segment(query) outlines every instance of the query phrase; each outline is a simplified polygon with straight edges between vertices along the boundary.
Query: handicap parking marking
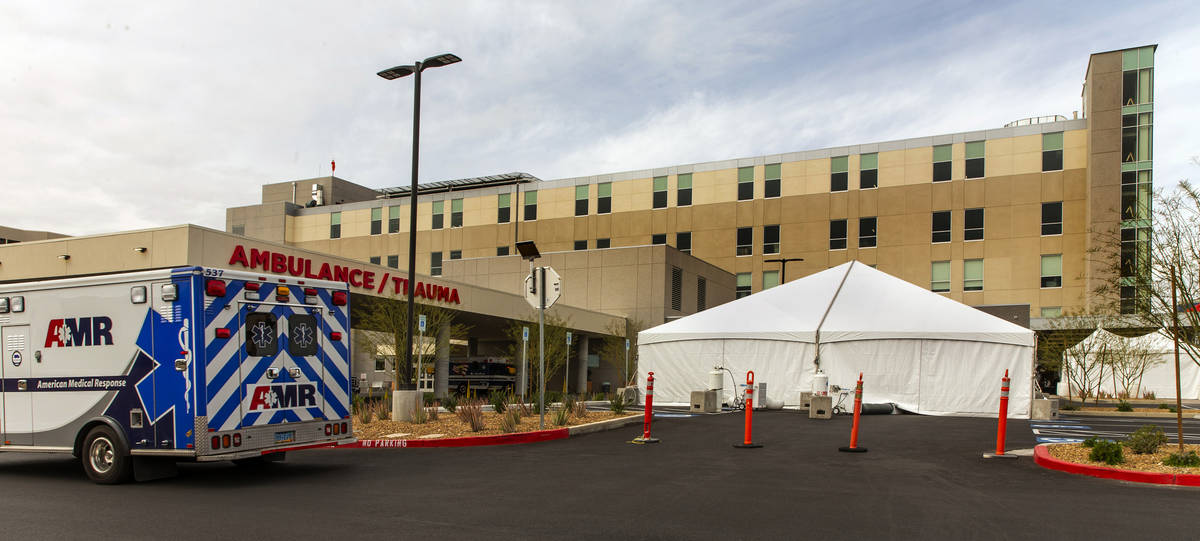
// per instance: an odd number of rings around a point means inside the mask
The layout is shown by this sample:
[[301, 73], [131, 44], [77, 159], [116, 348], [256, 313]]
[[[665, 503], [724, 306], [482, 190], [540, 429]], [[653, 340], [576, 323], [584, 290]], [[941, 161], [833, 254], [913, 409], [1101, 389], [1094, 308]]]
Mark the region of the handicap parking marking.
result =
[[659, 418], [689, 418], [697, 415], [695, 414], [670, 413], [654, 413], [654, 417]]
[[1084, 440], [1080, 438], [1058, 437], [1038, 437], [1036, 439], [1037, 443], [1076, 443], [1084, 441]]
[[1030, 427], [1035, 428], [1061, 429], [1068, 430], [1090, 430], [1091, 426], [1060, 424], [1031, 424]]

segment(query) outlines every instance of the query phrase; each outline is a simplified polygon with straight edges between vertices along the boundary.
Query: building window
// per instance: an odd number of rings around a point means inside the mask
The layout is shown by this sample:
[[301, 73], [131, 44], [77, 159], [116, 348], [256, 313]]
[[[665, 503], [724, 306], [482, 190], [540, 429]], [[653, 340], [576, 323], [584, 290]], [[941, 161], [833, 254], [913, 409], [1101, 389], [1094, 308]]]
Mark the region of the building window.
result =
[[524, 221], [533, 221], [537, 219], [537, 191], [528, 191], [524, 193], [525, 198], [524, 203]]
[[1057, 318], [1062, 316], [1062, 306], [1055, 306], [1053, 307], [1042, 307], [1040, 310], [1040, 314], [1042, 318]]
[[460, 250], [451, 250], [449, 255], [449, 259], [452, 260], [457, 260], [462, 258], [462, 251]]
[[977, 141], [975, 142], [967, 142], [965, 146], [965, 153], [966, 157], [965, 164], [965, 177], [968, 179], [977, 178], [981, 178], [985, 176], [985, 141]]
[[951, 228], [952, 224], [951, 211], [937, 211], [932, 213], [932, 243], [945, 243], [951, 241]]
[[933, 147], [933, 161], [932, 182], [938, 182], [947, 181], [951, 180], [952, 168], [952, 145], [938, 145]]
[[763, 227], [763, 254], [780, 254], [780, 225], [768, 225]]
[[676, 238], [676, 247], [679, 251], [690, 254], [691, 250], [691, 232], [678, 232]]
[[370, 209], [370, 235], [378, 235], [382, 233], [382, 208], [378, 207]]
[[597, 199], [597, 214], [607, 214], [611, 212], [611, 198], [612, 182], [602, 183], [597, 185], [597, 190], [598, 194]]
[[575, 216], [586, 216], [589, 211], [589, 206], [588, 202], [589, 194], [589, 185], [579, 185], [575, 187]]
[[498, 212], [497, 223], [509, 223], [510, 219], [511, 193], [498, 194]]
[[382, 372], [386, 370], [387, 358], [389, 356], [379, 355], [375, 356], [375, 372]]
[[706, 309], [706, 279], [703, 277], [697, 277], [697, 312], [702, 311]]
[[400, 206], [388, 206], [388, 233], [398, 233], [400, 229]]
[[444, 201], [434, 201], [432, 204], [431, 229], [442, 229], [444, 226]]
[[505, 245], [506, 246], [501, 246], [497, 247], [496, 252], [496, 256], [509, 256], [509, 246]]
[[577, 251], [582, 250], [587, 250], [588, 248], [587, 246], [588, 242], [585, 238], [585, 240], [575, 240], [574, 243], [573, 249]]
[[[236, 224], [231, 226], [231, 233], [235, 235], [244, 236], [245, 234], [245, 224]], [[8, 242], [3, 239], [0, 239], [0, 244], [5, 244]]]
[[738, 273], [736, 276], [736, 281], [735, 300], [750, 295], [752, 290], [751, 277], [751, 273]]
[[393, 268], [398, 268], [399, 259], [399, 255], [387, 255], [387, 266]]
[[[1148, 226], [1138, 228], [1121, 228], [1120, 263], [1119, 275], [1122, 281], [1145, 284], [1150, 281], [1150, 246], [1151, 230]], [[1123, 303], [1126, 297], [1131, 298], [1135, 290], [1131, 287], [1129, 296], [1123, 291], [1121, 295]]]
[[677, 311], [681, 311], [682, 307], [682, 270], [677, 267], [672, 267], [671, 284], [671, 309]]
[[1063, 132], [1043, 133], [1042, 172], [1063, 170]]
[[877, 246], [877, 217], [864, 217], [859, 219], [859, 231], [858, 246], [861, 248], [868, 248]]
[[1041, 232], [1042, 236], [1057, 235], [1062, 235], [1062, 201], [1058, 202], [1046, 202], [1042, 203], [1042, 211]]
[[442, 273], [442, 252], [430, 252], [430, 276], [440, 276]]
[[984, 239], [984, 208], [977, 208], [975, 209], [966, 209], [964, 212], [964, 228], [963, 237], [964, 241], [980, 240]]
[[1154, 47], [1144, 47], [1140, 49], [1128, 50], [1123, 52], [1122, 66], [1123, 72], [1123, 87], [1122, 104], [1126, 106], [1141, 104], [1149, 104], [1153, 102], [1153, 85]]
[[754, 169], [751, 165], [750, 167], [742, 167], [738, 168], [738, 200], [750, 200], [754, 198], [754, 188], [753, 184], [754, 178]]
[[451, 199], [451, 227], [463, 227], [463, 198]]
[[951, 275], [950, 261], [936, 261], [931, 263], [931, 291], [936, 292], [950, 292]]
[[652, 196], [652, 208], [657, 209], [666, 208], [667, 206], [668, 193], [667, 188], [667, 176], [659, 176], [652, 179], [652, 187], [653, 191]]
[[747, 256], [752, 255], [753, 251], [752, 247], [753, 239], [753, 227], [743, 227], [736, 230], [736, 256]]
[[843, 219], [839, 220], [830, 220], [830, 232], [829, 249], [833, 250], [846, 249], [847, 245], [847, 220]]
[[687, 173], [677, 175], [677, 206], [690, 206], [692, 203], [692, 173]]
[[332, 212], [330, 215], [330, 239], [337, 239], [341, 237], [341, 212]]
[[779, 285], [780, 281], [779, 270], [772, 270], [770, 271], [764, 271], [762, 278], [762, 289], [766, 290]]
[[1121, 219], [1125, 221], [1146, 220], [1151, 219], [1152, 195], [1152, 173], [1149, 169], [1139, 171], [1127, 171], [1122, 173], [1122, 182]]
[[652, 234], [651, 243], [653, 245], [666, 245], [666, 234]]
[[860, 155], [860, 189], [868, 189], [877, 188], [878, 184], [878, 153], [870, 153]]
[[1057, 288], [1062, 286], [1062, 258], [1061, 254], [1055, 254], [1051, 255], [1041, 255], [1041, 288]]
[[381, 264], [381, 256], [372, 256], [370, 257], [369, 258], [369, 263], [372, 264], [377, 265]]
[[601, 238], [596, 240], [596, 248], [601, 249], [610, 248], [610, 238]]
[[764, 198], [776, 198], [781, 196], [781, 164], [767, 164], [764, 169]]
[[1152, 160], [1152, 133], [1153, 113], [1148, 113], [1122, 115], [1122, 162], [1127, 163]]
[[983, 290], [983, 259], [969, 259], [964, 261], [964, 280], [963, 291], [979, 291]]
[[847, 191], [848, 187], [848, 156], [831, 157], [831, 175], [830, 188], [831, 192]]

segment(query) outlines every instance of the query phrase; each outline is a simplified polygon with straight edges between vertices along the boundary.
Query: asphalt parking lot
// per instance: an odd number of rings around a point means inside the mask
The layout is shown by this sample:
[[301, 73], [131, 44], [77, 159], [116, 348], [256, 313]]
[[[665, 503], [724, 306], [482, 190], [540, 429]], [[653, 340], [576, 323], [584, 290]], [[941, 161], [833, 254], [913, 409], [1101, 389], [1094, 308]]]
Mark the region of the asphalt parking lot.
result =
[[[658, 445], [632, 445], [626, 442], [641, 432], [639, 426], [538, 444], [466, 448], [326, 450], [294, 453], [286, 463], [249, 471], [225, 464], [182, 465], [178, 478], [111, 488], [88, 483], [75, 462], [51, 455], [0, 455], [0, 485], [5, 493], [0, 519], [6, 538], [90, 537], [105, 538], [312, 538], [316, 537], [478, 539], [798, 539], [816, 537], [839, 539], [1109, 539], [1116, 538], [1195, 539], [1200, 520], [1195, 512], [1199, 489], [1139, 485], [1077, 476], [1040, 468], [1028, 457], [1012, 460], [984, 460], [980, 455], [994, 446], [995, 420], [901, 415], [863, 417], [860, 445], [870, 450], [862, 455], [837, 452], [848, 441], [850, 417], [818, 422], [788, 411], [755, 414], [755, 440], [765, 444], [762, 449], [734, 449], [742, 436], [741, 414], [657, 419], [654, 430]], [[1032, 448], [1035, 436], [1028, 421], [1011, 421], [1008, 449]]]

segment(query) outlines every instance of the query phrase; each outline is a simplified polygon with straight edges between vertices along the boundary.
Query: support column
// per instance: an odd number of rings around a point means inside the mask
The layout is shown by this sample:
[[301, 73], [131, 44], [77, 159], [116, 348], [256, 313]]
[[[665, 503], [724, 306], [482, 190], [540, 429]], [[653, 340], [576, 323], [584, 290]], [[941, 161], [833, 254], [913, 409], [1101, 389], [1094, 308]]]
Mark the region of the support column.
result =
[[446, 396], [448, 392], [449, 362], [450, 348], [450, 330], [448, 325], [444, 325], [438, 332], [437, 339], [435, 369], [435, 381], [434, 388], [436, 397], [441, 398]]
[[578, 361], [572, 372], [576, 377], [576, 394], [583, 394], [587, 392], [587, 363], [589, 344], [589, 337], [585, 335], [579, 336], [578, 357]]

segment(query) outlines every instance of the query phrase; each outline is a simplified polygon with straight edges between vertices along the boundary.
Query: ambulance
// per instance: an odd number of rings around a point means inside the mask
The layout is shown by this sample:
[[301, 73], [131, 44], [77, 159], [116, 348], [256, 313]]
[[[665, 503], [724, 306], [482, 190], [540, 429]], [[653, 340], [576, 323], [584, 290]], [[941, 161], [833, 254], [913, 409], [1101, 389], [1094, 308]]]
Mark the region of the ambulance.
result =
[[111, 484], [169, 476], [178, 461], [232, 461], [242, 464], [281, 460], [288, 451], [353, 443], [350, 409], [349, 293], [346, 284], [207, 267], [186, 267], [0, 285], [0, 451], [70, 453], [79, 458], [86, 475], [96, 483]]

